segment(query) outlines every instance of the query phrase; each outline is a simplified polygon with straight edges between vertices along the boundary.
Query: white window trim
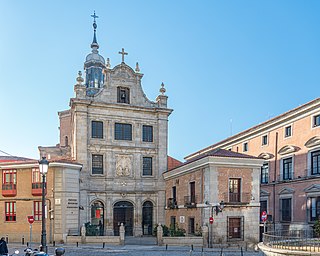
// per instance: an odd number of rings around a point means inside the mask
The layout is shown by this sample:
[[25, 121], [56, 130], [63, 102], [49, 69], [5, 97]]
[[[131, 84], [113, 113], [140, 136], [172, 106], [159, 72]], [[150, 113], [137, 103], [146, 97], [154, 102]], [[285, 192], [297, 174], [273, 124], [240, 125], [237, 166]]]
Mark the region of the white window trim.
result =
[[314, 117], [320, 115], [320, 112], [316, 113], [311, 116], [311, 129], [316, 129], [320, 127], [320, 125], [316, 126], [314, 126]]
[[279, 198], [279, 216], [280, 222], [286, 222], [288, 221], [283, 221], [282, 218], [282, 211], [280, 215], [280, 206], [281, 208], [281, 212], [282, 210], [282, 199], [291, 199], [291, 219], [290, 223], [292, 223], [294, 221], [293, 218], [293, 204], [294, 206], [293, 198], [293, 194], [288, 194], [284, 195], [280, 195]]
[[[269, 138], [268, 134], [263, 134], [261, 137], [261, 147], [264, 147], [269, 145]], [[263, 144], [263, 139], [265, 135], [267, 139], [267, 143], [265, 144]]]
[[[242, 147], [242, 152], [248, 152], [249, 150], [249, 143], [250, 142], [247, 141], [243, 142]], [[243, 150], [245, 149], [245, 144], [247, 144], [247, 150]]]
[[319, 151], [320, 149], [320, 147], [315, 147], [317, 148], [314, 148], [308, 151], [307, 156], [307, 174], [308, 178], [310, 176], [312, 176], [311, 171], [311, 156], [312, 152]]
[[[293, 124], [289, 124], [284, 126], [283, 138], [286, 139], [292, 138], [293, 134]], [[291, 126], [291, 135], [290, 136], [286, 136], [286, 128], [288, 127]]]
[[[291, 157], [292, 159], [292, 171], [291, 175], [292, 177], [291, 181], [292, 180], [294, 179], [295, 169], [295, 155], [293, 154], [289, 155], [287, 155], [282, 157], [280, 160], [280, 179], [278, 180], [283, 181], [284, 181], [283, 176], [283, 160]], [[285, 181], [287, 181], [286, 179]]]

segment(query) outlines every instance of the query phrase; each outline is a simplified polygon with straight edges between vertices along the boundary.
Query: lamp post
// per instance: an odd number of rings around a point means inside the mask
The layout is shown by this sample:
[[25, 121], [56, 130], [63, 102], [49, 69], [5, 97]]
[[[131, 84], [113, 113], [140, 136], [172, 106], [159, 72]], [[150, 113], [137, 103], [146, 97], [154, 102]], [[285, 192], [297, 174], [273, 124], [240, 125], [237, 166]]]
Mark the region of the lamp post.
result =
[[[216, 216], [221, 212], [223, 211], [225, 205], [223, 201], [221, 201], [221, 202], [215, 205], [211, 205], [209, 204], [211, 207], [211, 217], [213, 221], [214, 211]], [[213, 246], [213, 227], [211, 222], [210, 229], [210, 248], [214, 247]]]
[[40, 172], [42, 175], [42, 223], [41, 242], [41, 251], [47, 253], [46, 238], [46, 221], [45, 217], [46, 201], [45, 195], [46, 191], [46, 175], [48, 171], [49, 162], [48, 161], [46, 158], [47, 157], [42, 157], [42, 158], [39, 162], [39, 168]]

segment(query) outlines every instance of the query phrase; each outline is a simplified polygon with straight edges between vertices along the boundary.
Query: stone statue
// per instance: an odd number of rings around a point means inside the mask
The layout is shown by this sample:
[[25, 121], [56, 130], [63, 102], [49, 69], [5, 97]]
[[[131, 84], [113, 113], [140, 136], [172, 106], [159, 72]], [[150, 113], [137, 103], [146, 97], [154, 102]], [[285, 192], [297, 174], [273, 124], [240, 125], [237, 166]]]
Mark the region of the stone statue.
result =
[[119, 155], [117, 156], [116, 169], [116, 175], [119, 176], [130, 176], [131, 172], [131, 157], [126, 155]]

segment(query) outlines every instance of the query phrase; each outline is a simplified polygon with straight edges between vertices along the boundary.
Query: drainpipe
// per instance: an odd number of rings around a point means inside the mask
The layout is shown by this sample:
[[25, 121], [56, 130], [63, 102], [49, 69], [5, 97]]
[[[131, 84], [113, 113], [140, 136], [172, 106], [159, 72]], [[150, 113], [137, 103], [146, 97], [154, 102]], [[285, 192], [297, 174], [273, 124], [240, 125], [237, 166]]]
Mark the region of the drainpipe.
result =
[[275, 186], [276, 186], [277, 170], [277, 162], [278, 156], [277, 158], [278, 146], [278, 132], [276, 132], [275, 147], [275, 157], [274, 174], [273, 191], [273, 230], [275, 231], [276, 212], [276, 204], [275, 199], [276, 201], [276, 194], [275, 196], [276, 191]]

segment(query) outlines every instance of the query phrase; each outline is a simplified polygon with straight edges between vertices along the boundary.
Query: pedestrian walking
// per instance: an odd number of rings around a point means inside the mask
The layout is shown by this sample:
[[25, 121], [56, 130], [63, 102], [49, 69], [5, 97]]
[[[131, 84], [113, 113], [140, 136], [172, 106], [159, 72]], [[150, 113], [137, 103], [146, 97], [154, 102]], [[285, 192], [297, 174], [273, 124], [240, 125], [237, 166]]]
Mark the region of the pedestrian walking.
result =
[[4, 237], [3, 236], [0, 240], [0, 255], [7, 255], [8, 253], [8, 249], [7, 244]]

